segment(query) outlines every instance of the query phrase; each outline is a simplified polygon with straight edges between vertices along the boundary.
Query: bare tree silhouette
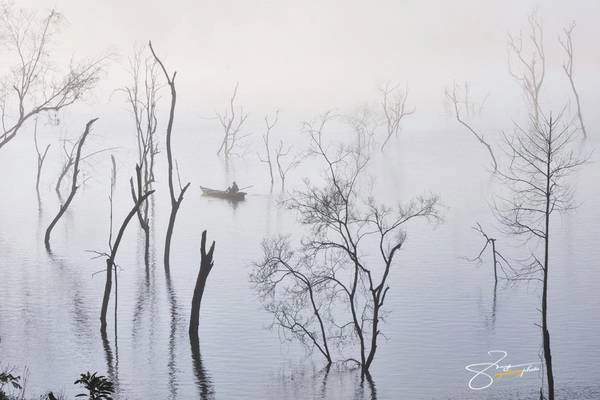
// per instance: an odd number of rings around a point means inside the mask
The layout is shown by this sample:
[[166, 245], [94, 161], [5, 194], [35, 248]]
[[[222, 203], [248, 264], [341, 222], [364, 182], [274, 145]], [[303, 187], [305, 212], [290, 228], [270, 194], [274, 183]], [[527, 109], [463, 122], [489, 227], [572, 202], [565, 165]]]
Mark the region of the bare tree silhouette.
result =
[[[139, 212], [139, 209], [147, 198], [154, 193], [154, 190], [149, 190], [144, 193], [134, 197], [134, 204], [133, 206], [122, 222], [113, 244], [112, 241], [112, 196], [111, 199], [111, 207], [110, 224], [111, 228], [110, 232], [109, 245], [110, 253], [95, 253], [99, 256], [104, 256], [106, 259], [106, 278], [103, 298], [102, 302], [100, 318], [101, 324], [101, 332], [106, 332], [106, 325], [107, 327], [106, 317], [113, 279], [112, 276], [114, 270], [116, 275], [116, 269], [117, 265], [115, 261], [120, 244], [127, 226], [132, 218]], [[139, 165], [136, 165], [136, 172], [140, 170]], [[141, 184], [138, 181], [138, 188]], [[139, 180], [139, 174], [135, 173], [138, 177]], [[133, 183], [130, 184], [133, 188]]]
[[543, 22], [535, 9], [528, 17], [528, 31], [525, 38], [522, 32], [515, 36], [510, 34], [508, 36], [508, 46], [509, 54], [508, 61], [509, 71], [511, 75], [520, 85], [533, 114], [533, 120], [535, 124], [539, 124], [540, 110], [540, 94], [546, 73], [546, 58], [544, 48], [544, 39]]
[[259, 160], [262, 162], [267, 164], [270, 177], [271, 187], [274, 183], [273, 164], [272, 162], [270, 144], [270, 135], [272, 130], [278, 122], [279, 110], [276, 110], [275, 114], [271, 122], [268, 115], [265, 116], [265, 132], [263, 135], [263, 142], [265, 146], [265, 154], [264, 158], [259, 155]]
[[389, 83], [382, 88], [381, 87], [382, 99], [382, 108], [385, 119], [386, 133], [386, 137], [381, 146], [381, 151], [384, 151], [385, 147], [391, 138], [393, 136], [397, 136], [400, 129], [400, 124], [404, 117], [414, 114], [416, 110], [415, 108], [407, 109], [406, 103], [408, 98], [408, 89], [402, 92], [399, 88], [399, 85], [393, 85]]
[[479, 223], [475, 223], [477, 225], [472, 228], [480, 234], [484, 239], [484, 244], [477, 256], [468, 260], [472, 262], [481, 262], [484, 253], [490, 246], [493, 262], [494, 281], [496, 286], [498, 280], [498, 267], [503, 272], [504, 278], [509, 279], [514, 276], [514, 272], [509, 261], [497, 248], [496, 243], [497, 239], [490, 236], [485, 232]]
[[573, 49], [573, 31], [576, 27], [574, 21], [570, 26], [564, 29], [564, 38], [559, 37], [559, 41], [566, 54], [566, 59], [563, 64], [563, 69], [569, 80], [572, 91], [576, 101], [577, 113], [579, 124], [583, 134], [583, 138], [587, 140], [587, 131], [584, 124], [581, 108], [580, 98], [574, 82], [573, 59], [574, 50]]
[[288, 173], [299, 165], [301, 161], [297, 155], [291, 157], [291, 160], [287, 161], [283, 161], [290, 155], [290, 153], [292, 146], [285, 147], [282, 139], [280, 141], [275, 151], [276, 153], [276, 162], [281, 184], [281, 190], [283, 191], [285, 187], [286, 178]]
[[[325, 324], [332, 318], [328, 305], [333, 301], [331, 287], [326, 280], [321, 279], [316, 273], [311, 257], [299, 256], [294, 256], [294, 252], [286, 238], [280, 237], [273, 239], [265, 239], [262, 244], [264, 258], [255, 264], [250, 279], [265, 305], [266, 310], [273, 314], [274, 319], [273, 327], [277, 326], [285, 337], [289, 333], [290, 337], [298, 340], [310, 349], [316, 348], [325, 359], [328, 366], [332, 364], [332, 357], [329, 347], [329, 339], [334, 335]], [[338, 337], [338, 342], [343, 338]]]
[[30, 119], [40, 114], [57, 112], [72, 105], [82, 98], [99, 80], [106, 57], [101, 58], [88, 62], [72, 63], [65, 74], [60, 77], [54, 76], [50, 56], [52, 42], [63, 17], [53, 9], [40, 21], [35, 15], [22, 10], [15, 10], [5, 4], [0, 7], [0, 18], [10, 55], [16, 57], [16, 63], [11, 69], [12, 73], [2, 79], [0, 94], [0, 117], [3, 121], [0, 136], [0, 149], [16, 137], [23, 125]]
[[219, 122], [223, 129], [223, 139], [217, 153], [218, 156], [223, 152], [226, 158], [228, 158], [241, 138], [239, 135], [242, 128], [248, 116], [240, 105], [238, 112], [235, 105], [238, 89], [238, 83], [235, 84], [234, 90], [229, 102], [228, 106], [223, 113], [217, 113], [216, 115]]
[[[130, 62], [132, 82], [130, 86], [123, 89], [127, 96], [127, 100], [130, 105], [134, 119], [137, 143], [139, 169], [136, 170], [138, 187], [134, 188], [132, 183], [131, 191], [134, 200], [143, 193], [148, 191], [154, 181], [154, 167], [155, 157], [158, 152], [156, 133], [158, 123], [156, 113], [158, 94], [159, 89], [157, 71], [158, 65], [152, 57], [144, 57], [141, 49], [136, 51], [133, 58]], [[146, 264], [148, 264], [150, 253], [150, 226], [149, 203], [147, 199], [139, 209], [137, 214], [139, 222], [145, 236], [144, 257]]]
[[79, 187], [78, 185], [79, 165], [81, 158], [81, 154], [82, 148], [93, 124], [99, 118], [95, 118], [87, 122], [84, 132], [77, 142], [77, 149], [73, 164], [73, 175], [71, 189], [70, 193], [65, 202], [61, 205], [57, 214], [48, 227], [45, 233], [44, 242], [47, 250], [50, 251], [50, 237], [52, 230], [69, 206], [73, 199]]
[[578, 156], [572, 146], [577, 129], [569, 122], [563, 123], [564, 110], [555, 117], [551, 115], [547, 117], [541, 112], [530, 114], [531, 128], [523, 128], [517, 125], [514, 136], [505, 136], [505, 148], [508, 158], [503, 168], [499, 169], [498, 176], [512, 192], [512, 198], [499, 198], [495, 206], [496, 215], [507, 233], [522, 237], [528, 244], [531, 240], [533, 246], [541, 242], [544, 251], [540, 257], [532, 247], [530, 260], [517, 272], [515, 279], [535, 279], [540, 281], [542, 285], [541, 306], [543, 349], [547, 382], [548, 400], [554, 400], [554, 380], [548, 323], [548, 297], [550, 262], [550, 226], [553, 213], [572, 209], [573, 191], [566, 179], [587, 160]]
[[172, 147], [171, 142], [176, 102], [177, 97], [175, 84], [176, 72], [170, 75], [161, 61], [156, 54], [152, 46], [152, 42], [149, 42], [149, 47], [155, 60], [158, 64], [163, 72], [169, 86], [171, 95], [171, 103], [166, 135], [166, 145], [168, 165], [168, 182], [171, 204], [171, 211], [166, 233], [164, 257], [164, 267], [168, 272], [170, 268], [170, 250], [173, 231], [177, 213], [182, 202], [185, 194], [190, 185], [189, 181], [185, 186], [181, 187], [177, 198], [175, 194], [173, 179], [173, 166], [174, 162], [172, 152]]
[[213, 241], [207, 253], [206, 248], [206, 230], [204, 230], [202, 234], [201, 243], [201, 259], [200, 266], [193, 294], [189, 327], [189, 333], [190, 339], [198, 337], [198, 329], [200, 308], [206, 282], [214, 264], [213, 256], [215, 247], [215, 242]]
[[[280, 278], [291, 280], [291, 286], [284, 288], [274, 307], [268, 304], [267, 309], [273, 313], [278, 326], [288, 330], [297, 338], [316, 347], [328, 359], [325, 344], [332, 340], [356, 339], [359, 343], [359, 358], [350, 359], [360, 366], [363, 373], [368, 375], [377, 350], [385, 299], [389, 289], [388, 280], [397, 253], [403, 245], [405, 238], [404, 228], [409, 221], [419, 218], [439, 218], [436, 196], [419, 197], [406, 204], [399, 204], [395, 209], [378, 203], [372, 198], [361, 198], [359, 187], [369, 161], [369, 151], [356, 145], [339, 147], [334, 153], [328, 149], [323, 136], [324, 127], [332, 117], [326, 113], [317, 124], [305, 123], [305, 129], [311, 140], [311, 153], [323, 163], [325, 172], [325, 185], [317, 186], [307, 181], [305, 189], [295, 192], [286, 203], [287, 207], [297, 213], [299, 222], [310, 228], [310, 233], [302, 239], [301, 246], [295, 249], [285, 240], [263, 244], [264, 260], [256, 264], [252, 279], [261, 294], [277, 294], [276, 284]], [[347, 321], [323, 316], [329, 306], [346, 308]], [[378, 243], [379, 254], [375, 258], [369, 256], [368, 243]], [[315, 292], [320, 300], [313, 302]], [[295, 259], [290, 256], [292, 252], [297, 255]]]

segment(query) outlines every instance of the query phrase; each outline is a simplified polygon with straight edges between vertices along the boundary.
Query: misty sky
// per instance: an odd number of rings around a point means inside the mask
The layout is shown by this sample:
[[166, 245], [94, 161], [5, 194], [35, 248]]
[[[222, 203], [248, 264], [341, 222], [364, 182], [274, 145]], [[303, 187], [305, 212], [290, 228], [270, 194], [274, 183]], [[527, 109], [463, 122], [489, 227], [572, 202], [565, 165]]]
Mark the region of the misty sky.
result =
[[350, 107], [373, 99], [378, 86], [389, 80], [409, 85], [413, 102], [421, 112], [432, 104], [441, 109], [444, 87], [455, 81], [469, 81], [483, 93], [511, 89], [517, 96], [519, 91], [508, 75], [506, 42], [508, 31], [515, 32], [526, 25], [527, 15], [537, 6], [545, 24], [547, 53], [551, 67], [560, 73], [561, 53], [556, 39], [561, 28], [573, 20], [577, 21], [575, 36], [575, 65], [585, 103], [599, 88], [600, 53], [597, 39], [600, 35], [600, 0], [559, 1], [489, 0], [426, 1], [410, 0], [382, 1], [272, 1], [118, 0], [87, 1], [77, 0], [18, 0], [16, 5], [43, 11], [54, 7], [69, 20], [60, 38], [63, 56], [87, 56], [109, 51], [119, 56], [102, 85], [107, 93], [126, 82], [126, 64], [135, 44], [141, 45], [152, 39], [158, 52], [170, 68], [177, 69], [183, 110], [210, 114], [224, 102], [236, 81], [240, 81], [240, 95], [249, 106], [262, 110], [278, 107], [314, 113], [334, 107]]

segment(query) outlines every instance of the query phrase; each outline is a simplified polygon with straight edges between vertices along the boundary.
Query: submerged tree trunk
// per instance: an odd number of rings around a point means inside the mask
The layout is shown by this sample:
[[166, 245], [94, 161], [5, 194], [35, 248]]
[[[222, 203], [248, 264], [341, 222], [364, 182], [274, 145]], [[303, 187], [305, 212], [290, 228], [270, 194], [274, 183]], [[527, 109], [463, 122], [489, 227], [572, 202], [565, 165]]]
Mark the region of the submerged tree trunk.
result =
[[180, 191], [179, 195], [176, 199], [175, 194], [173, 180], [173, 160], [171, 142], [172, 131], [176, 102], [176, 92], [175, 83], [176, 71], [170, 77], [162, 62], [155, 53], [150, 41], [149, 46], [153, 56], [163, 72], [170, 88], [171, 96], [171, 103], [166, 135], [166, 145], [168, 165], [168, 180], [171, 203], [171, 211], [165, 240], [164, 263], [164, 267], [166, 271], [170, 271], [170, 249], [172, 236], [177, 213], [183, 199], [184, 195], [190, 184], [189, 181]]
[[548, 390], [548, 400], [554, 400], [554, 381], [550, 343], [550, 338], [547, 321], [547, 303], [548, 281], [549, 253], [549, 231], [551, 208], [551, 196], [552, 190], [551, 185], [555, 185], [552, 181], [552, 176], [551, 165], [553, 148], [552, 147], [552, 137], [553, 131], [552, 118], [550, 118], [549, 137], [547, 152], [546, 173], [546, 193], [545, 216], [544, 256], [543, 277], [542, 308], [542, 325], [543, 341], [544, 357], [546, 366], [546, 370]]
[[201, 261], [193, 295], [189, 327], [189, 332], [190, 338], [197, 338], [198, 332], [199, 318], [200, 306], [206, 282], [209, 274], [214, 264], [213, 257], [215, 246], [215, 241], [213, 241], [207, 254], [206, 249], [206, 230], [202, 232], [201, 247]]
[[100, 316], [101, 326], [101, 332], [106, 332], [106, 317], [112, 285], [112, 274], [118, 249], [123, 235], [128, 224], [133, 217], [137, 212], [142, 203], [146, 200], [147, 197], [154, 193], [154, 190], [151, 190], [139, 197], [134, 205], [125, 218], [120, 228], [109, 256], [106, 261], [106, 280]]
[[79, 140], [73, 168], [73, 175], [71, 191], [65, 203], [61, 205], [59, 211], [48, 227], [45, 234], [44, 242], [47, 250], [50, 251], [50, 239], [51, 231], [67, 209], [74, 197], [78, 189], [77, 181], [79, 170], [79, 164], [81, 156], [81, 150], [93, 124], [98, 118], [95, 118], [87, 122], [84, 132]]
[[207, 373], [203, 365], [202, 359], [201, 357], [199, 340], [197, 336], [191, 336], [190, 341], [192, 360], [193, 367], [200, 398], [202, 400], [212, 399], [214, 392], [211, 382], [210, 378]]

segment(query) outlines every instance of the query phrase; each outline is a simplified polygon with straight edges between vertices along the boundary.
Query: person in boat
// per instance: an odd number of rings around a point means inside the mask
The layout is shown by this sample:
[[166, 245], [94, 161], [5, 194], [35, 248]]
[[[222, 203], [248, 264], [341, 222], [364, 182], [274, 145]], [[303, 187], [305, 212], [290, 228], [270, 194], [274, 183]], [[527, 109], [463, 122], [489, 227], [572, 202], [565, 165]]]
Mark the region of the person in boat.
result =
[[234, 194], [239, 192], [239, 188], [236, 182], [234, 180], [232, 184], [232, 185], [227, 188], [226, 191], [227, 193]]

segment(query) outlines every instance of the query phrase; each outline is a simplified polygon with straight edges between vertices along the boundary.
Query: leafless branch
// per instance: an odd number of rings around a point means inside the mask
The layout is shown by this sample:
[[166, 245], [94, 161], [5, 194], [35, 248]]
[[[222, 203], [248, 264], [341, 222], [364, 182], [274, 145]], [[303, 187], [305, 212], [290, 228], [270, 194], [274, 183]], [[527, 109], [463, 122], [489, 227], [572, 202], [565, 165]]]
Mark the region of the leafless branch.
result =
[[454, 114], [457, 121], [467, 129], [487, 150], [491, 157], [495, 173], [497, 171], [498, 167], [497, 161], [491, 146], [480, 133], [479, 133], [467, 122], [461, 117], [461, 110], [460, 103], [469, 104], [459, 98], [456, 92], [456, 85], [455, 83], [451, 92], [446, 89], [446, 95], [448, 99], [452, 102], [454, 110]]
[[564, 38], [559, 37], [559, 42], [566, 55], [566, 59], [563, 64], [563, 69], [569, 80], [572, 91], [576, 101], [577, 111], [577, 115], [579, 120], [579, 124], [583, 134], [583, 139], [587, 139], [587, 132], [584, 123], [581, 108], [580, 98], [574, 82], [573, 59], [574, 52], [573, 47], [573, 31], [576, 27], [574, 22], [563, 30], [564, 34]]

